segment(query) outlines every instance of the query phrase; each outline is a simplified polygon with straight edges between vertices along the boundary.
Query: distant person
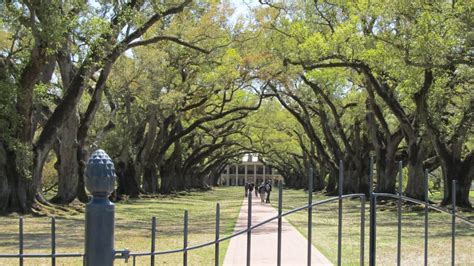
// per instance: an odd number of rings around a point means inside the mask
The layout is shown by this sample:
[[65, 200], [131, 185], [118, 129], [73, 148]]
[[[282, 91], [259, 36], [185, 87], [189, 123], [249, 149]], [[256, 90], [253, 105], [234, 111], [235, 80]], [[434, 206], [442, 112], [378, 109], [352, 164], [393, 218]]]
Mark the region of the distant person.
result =
[[247, 197], [250, 189], [250, 185], [247, 181], [244, 186], [245, 192], [245, 197]]
[[[255, 195], [258, 199], [258, 192], [259, 194], [258, 190], [258, 186], [254, 185], [255, 191]], [[252, 184], [253, 184], [253, 183], [252, 182]]]
[[248, 192], [249, 196], [252, 196], [252, 193], [254, 189], [254, 184], [252, 183], [249, 184], [249, 188]]
[[266, 203], [270, 203], [270, 194], [272, 190], [272, 186], [269, 181], [267, 181], [265, 186], [266, 196]]
[[265, 184], [262, 182], [260, 186], [258, 187], [258, 191], [260, 195], [261, 203], [264, 203], [265, 201], [265, 194], [266, 190], [265, 192], [266, 188], [265, 190]]

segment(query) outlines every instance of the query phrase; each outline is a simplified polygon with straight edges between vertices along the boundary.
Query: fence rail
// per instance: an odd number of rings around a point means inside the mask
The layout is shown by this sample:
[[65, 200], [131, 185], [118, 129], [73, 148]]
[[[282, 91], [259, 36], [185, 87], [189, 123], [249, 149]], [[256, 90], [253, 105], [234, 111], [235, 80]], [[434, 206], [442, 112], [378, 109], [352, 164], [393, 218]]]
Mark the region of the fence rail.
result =
[[[252, 197], [248, 197], [248, 214], [247, 227], [228, 236], [220, 236], [220, 204], [216, 203], [215, 220], [215, 240], [191, 246], [188, 245], [188, 211], [183, 212], [183, 248], [161, 251], [156, 251], [156, 217], [151, 218], [151, 227], [150, 252], [131, 252], [127, 250], [115, 250], [114, 259], [132, 259], [132, 265], [136, 265], [137, 257], [150, 257], [150, 264], [155, 266], [155, 256], [177, 253], [183, 253], [183, 265], [187, 265], [188, 259], [188, 252], [194, 250], [214, 245], [215, 251], [215, 266], [219, 265], [220, 243], [226, 241], [243, 234], [247, 234], [247, 251], [246, 264], [251, 266], [251, 243], [252, 231], [275, 220], [278, 220], [277, 235], [277, 265], [281, 265], [282, 218], [300, 211], [307, 210], [308, 214], [307, 257], [307, 264], [311, 265], [312, 229], [313, 207], [338, 201], [338, 218], [337, 265], [342, 265], [342, 243], [343, 199], [360, 199], [360, 265], [364, 265], [365, 237], [365, 216], [366, 194], [343, 194], [344, 172], [344, 166], [341, 160], [339, 179], [338, 196], [314, 202], [312, 198], [312, 193], [308, 193], [308, 203], [303, 206], [284, 212], [282, 207], [283, 197], [283, 187], [280, 181], [278, 185], [278, 214], [274, 216], [256, 224], [252, 224]], [[461, 221], [473, 227], [474, 223], [456, 213], [455, 202], [456, 180], [452, 186], [453, 191], [452, 203], [453, 207], [451, 211], [446, 210], [429, 203], [427, 191], [427, 174], [425, 174], [425, 190], [426, 196], [424, 201], [411, 198], [402, 195], [402, 187], [401, 162], [400, 165], [398, 180], [399, 185], [397, 194], [370, 192], [370, 228], [369, 265], [376, 265], [377, 203], [380, 197], [397, 199], [397, 265], [401, 264], [402, 226], [402, 202], [410, 202], [424, 206], [424, 264], [428, 264], [428, 210], [431, 209], [451, 215], [451, 263], [455, 266], [456, 230], [456, 220]], [[17, 254], [0, 254], [0, 258], [18, 258], [19, 265], [24, 265], [24, 258], [51, 258], [51, 265], [56, 265], [56, 258], [81, 257], [86, 265], [85, 253], [56, 253], [56, 221], [54, 216], [51, 220], [51, 254], [24, 254], [24, 243], [23, 218], [19, 218], [19, 245]], [[311, 168], [308, 174], [308, 191], [312, 191], [313, 172]], [[371, 170], [369, 174], [371, 188], [373, 188], [373, 173]]]

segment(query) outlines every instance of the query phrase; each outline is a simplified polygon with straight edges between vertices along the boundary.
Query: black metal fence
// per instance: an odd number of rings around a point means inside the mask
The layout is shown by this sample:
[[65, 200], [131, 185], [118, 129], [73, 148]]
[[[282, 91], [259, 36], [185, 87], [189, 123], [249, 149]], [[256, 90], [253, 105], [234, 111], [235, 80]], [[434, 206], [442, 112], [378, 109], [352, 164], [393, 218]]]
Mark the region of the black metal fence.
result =
[[[343, 164], [341, 160], [340, 165], [338, 196], [319, 201], [313, 202], [312, 193], [308, 193], [308, 201], [307, 205], [284, 212], [282, 207], [283, 197], [283, 191], [281, 181], [278, 186], [278, 215], [256, 224], [252, 224], [252, 197], [248, 197], [248, 217], [246, 229], [241, 230], [225, 237], [220, 237], [220, 204], [216, 203], [215, 220], [215, 240], [193, 246], [188, 246], [188, 212], [184, 211], [183, 247], [179, 249], [162, 251], [156, 251], [156, 217], [151, 218], [151, 237], [150, 250], [145, 252], [131, 252], [127, 250], [115, 251], [115, 259], [131, 260], [132, 265], [136, 265], [137, 257], [150, 257], [150, 265], [155, 265], [155, 256], [176, 253], [183, 253], [183, 266], [188, 264], [188, 252], [194, 250], [214, 245], [215, 253], [215, 265], [219, 266], [220, 243], [243, 234], [247, 235], [246, 263], [251, 266], [251, 243], [252, 231], [274, 220], [278, 220], [277, 235], [277, 265], [281, 265], [282, 217], [301, 211], [307, 210], [308, 217], [307, 226], [307, 264], [311, 265], [312, 260], [311, 256], [313, 217], [313, 207], [338, 201], [338, 222], [337, 265], [342, 265], [342, 243], [343, 199], [355, 198], [360, 200], [360, 265], [364, 265], [365, 237], [365, 216], [366, 194], [343, 194]], [[400, 161], [398, 181], [399, 186], [397, 194], [370, 192], [370, 226], [369, 265], [376, 265], [377, 207], [377, 202], [380, 197], [397, 199], [397, 265], [401, 264], [402, 226], [402, 202], [408, 202], [424, 205], [424, 265], [428, 264], [428, 230], [429, 208], [451, 215], [451, 264], [455, 266], [456, 242], [456, 219], [463, 221], [472, 228], [474, 224], [466, 218], [459, 216], [456, 212], [455, 202], [456, 180], [452, 185], [452, 207], [451, 211], [443, 209], [429, 203], [428, 194], [428, 175], [425, 171], [425, 200], [421, 201], [404, 196], [402, 192], [402, 165]], [[0, 254], [0, 258], [18, 258], [18, 265], [23, 265], [26, 258], [51, 258], [51, 265], [56, 265], [56, 258], [65, 258], [82, 257], [85, 265], [85, 253], [56, 253], [56, 223], [55, 218], [51, 218], [51, 252], [47, 254], [24, 254], [24, 245], [23, 218], [19, 218], [18, 253], [12, 254]], [[313, 169], [308, 172], [308, 191], [313, 191]], [[373, 181], [372, 160], [370, 174], [370, 188], [374, 187]]]

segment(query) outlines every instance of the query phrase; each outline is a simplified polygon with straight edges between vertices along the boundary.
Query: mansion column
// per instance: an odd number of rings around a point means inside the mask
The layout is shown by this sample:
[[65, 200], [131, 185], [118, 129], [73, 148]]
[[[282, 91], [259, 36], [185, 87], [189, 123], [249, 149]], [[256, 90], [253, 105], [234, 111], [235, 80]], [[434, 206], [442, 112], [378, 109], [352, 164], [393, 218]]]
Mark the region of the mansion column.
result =
[[235, 165], [235, 186], [238, 186], [238, 165]]
[[257, 169], [256, 164], [253, 165], [254, 169], [254, 181], [256, 186], [258, 186], [257, 181], [256, 172], [257, 174]]
[[229, 186], [230, 186], [230, 181], [229, 177], [230, 171], [230, 167], [228, 164], [226, 167], [226, 185]]
[[245, 179], [246, 184], [248, 182], [247, 171], [247, 164], [245, 164], [245, 175], [244, 173]]

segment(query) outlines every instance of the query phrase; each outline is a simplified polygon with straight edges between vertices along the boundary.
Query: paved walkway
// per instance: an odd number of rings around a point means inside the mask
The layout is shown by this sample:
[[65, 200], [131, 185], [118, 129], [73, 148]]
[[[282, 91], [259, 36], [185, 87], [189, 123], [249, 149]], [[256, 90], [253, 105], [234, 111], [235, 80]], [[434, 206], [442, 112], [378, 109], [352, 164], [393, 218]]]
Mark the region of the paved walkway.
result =
[[[251, 244], [251, 265], [277, 265], [277, 235], [278, 221], [275, 220], [252, 231]], [[283, 218], [282, 223], [282, 252], [281, 265], [307, 265], [307, 239]], [[224, 266], [237, 266], [246, 265], [247, 234], [244, 234], [231, 239], [224, 261]], [[252, 224], [254, 225], [269, 218], [277, 215], [277, 210], [269, 204], [262, 204], [259, 198], [253, 196], [252, 201]], [[247, 209], [248, 203], [245, 198], [234, 231], [235, 232], [239, 231], [247, 227]], [[333, 264], [312, 245], [312, 265], [331, 265]]]

